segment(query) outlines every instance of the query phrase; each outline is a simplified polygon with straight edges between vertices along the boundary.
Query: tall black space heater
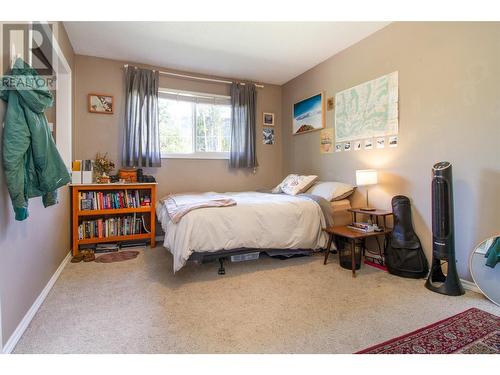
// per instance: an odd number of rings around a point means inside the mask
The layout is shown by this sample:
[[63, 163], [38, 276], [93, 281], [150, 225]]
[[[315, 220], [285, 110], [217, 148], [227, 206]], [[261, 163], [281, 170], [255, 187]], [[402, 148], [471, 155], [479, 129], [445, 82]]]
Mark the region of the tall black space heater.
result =
[[[448, 162], [439, 162], [433, 166], [432, 191], [432, 216], [433, 246], [431, 270], [425, 285], [429, 290], [446, 295], [456, 296], [464, 294], [464, 290], [459, 279], [456, 267], [454, 235], [454, 217], [453, 198], [452, 165]], [[446, 276], [443, 272], [443, 266], [447, 267]]]

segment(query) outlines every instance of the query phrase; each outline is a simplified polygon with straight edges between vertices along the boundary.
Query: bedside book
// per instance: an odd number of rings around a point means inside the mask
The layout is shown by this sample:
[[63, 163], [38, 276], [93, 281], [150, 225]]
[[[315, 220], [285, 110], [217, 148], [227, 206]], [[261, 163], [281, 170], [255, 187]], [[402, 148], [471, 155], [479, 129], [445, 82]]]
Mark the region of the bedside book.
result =
[[359, 231], [364, 232], [371, 232], [375, 231], [376, 228], [375, 225], [367, 223], [361, 222], [353, 222], [352, 224], [347, 226], [350, 229]]
[[365, 233], [373, 232], [375, 230], [371, 229], [372, 230], [360, 228], [352, 225], [347, 225], [347, 229], [348, 227], [349, 229]]

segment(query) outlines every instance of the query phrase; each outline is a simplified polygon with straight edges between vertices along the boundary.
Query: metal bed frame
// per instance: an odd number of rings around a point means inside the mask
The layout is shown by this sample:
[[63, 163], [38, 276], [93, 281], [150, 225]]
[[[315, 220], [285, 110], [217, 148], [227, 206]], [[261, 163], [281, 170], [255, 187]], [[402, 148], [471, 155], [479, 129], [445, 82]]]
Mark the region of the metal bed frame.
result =
[[237, 255], [241, 255], [255, 252], [264, 253], [272, 257], [280, 256], [287, 257], [291, 257], [299, 255], [303, 256], [312, 254], [315, 251], [311, 249], [260, 249], [243, 248], [239, 249], [223, 250], [215, 252], [193, 252], [189, 260], [203, 264], [215, 261], [219, 261], [218, 275], [226, 275], [224, 263], [227, 260], [232, 256]]

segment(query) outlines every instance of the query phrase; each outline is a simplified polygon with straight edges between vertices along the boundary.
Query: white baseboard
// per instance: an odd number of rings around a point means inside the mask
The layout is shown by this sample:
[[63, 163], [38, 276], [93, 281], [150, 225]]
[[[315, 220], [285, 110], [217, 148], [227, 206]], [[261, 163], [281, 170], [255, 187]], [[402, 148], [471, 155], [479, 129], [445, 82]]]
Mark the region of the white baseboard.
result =
[[479, 289], [475, 283], [467, 280], [462, 279], [460, 280], [464, 288], [464, 289], [478, 293], [482, 294], [481, 290]]
[[25, 315], [2, 349], [2, 353], [9, 354], [13, 351], [19, 340], [22, 336], [33, 318], [57, 280], [60, 275], [67, 264], [70, 260], [72, 256], [71, 250], [61, 263], [57, 269], [31, 307]]

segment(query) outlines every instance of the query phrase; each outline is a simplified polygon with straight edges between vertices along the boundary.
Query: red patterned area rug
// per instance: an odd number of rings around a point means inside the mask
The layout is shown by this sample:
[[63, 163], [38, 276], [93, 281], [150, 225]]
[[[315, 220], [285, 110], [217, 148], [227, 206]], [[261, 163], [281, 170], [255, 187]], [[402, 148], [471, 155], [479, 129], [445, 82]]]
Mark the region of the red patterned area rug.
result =
[[108, 263], [124, 261], [136, 258], [138, 256], [139, 252], [140, 251], [119, 251], [121, 252], [110, 253], [99, 256], [95, 259], [95, 262], [102, 263]]
[[430, 325], [410, 333], [360, 351], [356, 354], [480, 354], [500, 354], [500, 318], [494, 315], [476, 308], [472, 308], [461, 313]]

